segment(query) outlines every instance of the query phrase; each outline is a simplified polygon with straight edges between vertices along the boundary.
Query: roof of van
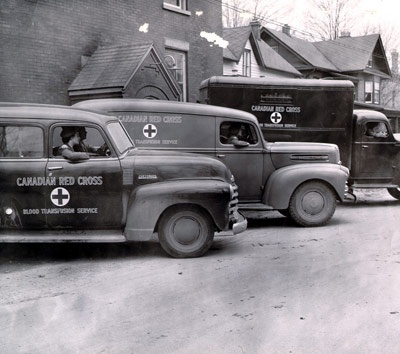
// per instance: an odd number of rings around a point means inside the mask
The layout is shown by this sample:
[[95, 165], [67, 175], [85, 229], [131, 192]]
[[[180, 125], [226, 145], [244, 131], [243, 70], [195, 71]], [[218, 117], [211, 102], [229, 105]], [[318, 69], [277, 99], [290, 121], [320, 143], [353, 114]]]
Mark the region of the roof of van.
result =
[[194, 114], [210, 116], [215, 116], [244, 119], [257, 122], [257, 118], [253, 114], [240, 110], [205, 104], [158, 100], [140, 99], [133, 99], [124, 98], [120, 99], [96, 99], [78, 102], [72, 106], [82, 109], [86, 109], [99, 112], [110, 112], [114, 113], [119, 112], [142, 111], [149, 111], [155, 113], [182, 114]]
[[353, 89], [354, 85], [351, 81], [347, 80], [333, 80], [311, 79], [280, 78], [252, 78], [248, 77], [228, 76], [213, 76], [201, 82], [200, 89], [206, 87], [211, 84], [215, 84], [242, 85], [255, 85], [262, 86], [266, 85], [271, 86], [282, 86], [306, 87], [308, 88], [313, 87], [320, 88], [318, 87], [335, 88], [349, 88]]
[[363, 122], [366, 120], [372, 119], [387, 120], [387, 117], [382, 113], [377, 111], [362, 109], [355, 109], [353, 112], [354, 116], [357, 116], [357, 121], [359, 122]]
[[7, 118], [35, 119], [46, 120], [51, 120], [55, 121], [59, 120], [68, 121], [83, 121], [94, 123], [104, 123], [105, 120], [110, 121], [116, 119], [108, 115], [107, 116], [68, 106], [45, 104], [24, 103], [12, 102], [0, 102], [0, 118]]

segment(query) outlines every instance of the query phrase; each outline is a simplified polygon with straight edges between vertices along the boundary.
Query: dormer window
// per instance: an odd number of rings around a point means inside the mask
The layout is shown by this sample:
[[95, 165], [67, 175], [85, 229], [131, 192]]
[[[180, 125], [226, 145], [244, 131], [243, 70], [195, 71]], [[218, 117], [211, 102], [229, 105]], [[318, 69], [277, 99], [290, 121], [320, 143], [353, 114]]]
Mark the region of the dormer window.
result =
[[372, 68], [373, 61], [372, 60], [372, 56], [371, 56], [368, 61], [367, 66], [368, 68]]

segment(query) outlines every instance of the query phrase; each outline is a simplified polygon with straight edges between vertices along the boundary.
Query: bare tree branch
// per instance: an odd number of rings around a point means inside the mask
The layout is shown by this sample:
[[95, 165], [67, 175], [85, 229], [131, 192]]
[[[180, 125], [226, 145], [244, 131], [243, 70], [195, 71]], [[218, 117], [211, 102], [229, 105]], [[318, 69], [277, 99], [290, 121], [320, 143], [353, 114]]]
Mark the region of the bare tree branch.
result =
[[223, 22], [223, 27], [235, 27], [246, 26], [254, 19], [258, 19], [265, 22], [278, 20], [289, 11], [280, 6], [279, 0], [223, 0], [222, 4]]
[[339, 38], [342, 32], [350, 30], [354, 23], [355, 16], [351, 11], [355, 0], [311, 0], [311, 6], [307, 14], [307, 20], [305, 20], [305, 25], [308, 30], [317, 34], [323, 39], [335, 39]]

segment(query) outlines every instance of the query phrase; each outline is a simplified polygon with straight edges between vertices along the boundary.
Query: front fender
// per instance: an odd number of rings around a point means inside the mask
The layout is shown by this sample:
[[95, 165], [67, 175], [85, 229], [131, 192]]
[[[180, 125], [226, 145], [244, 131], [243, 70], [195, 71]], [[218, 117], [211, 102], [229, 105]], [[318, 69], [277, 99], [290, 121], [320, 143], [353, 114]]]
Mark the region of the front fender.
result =
[[196, 205], [206, 210], [210, 215], [213, 220], [215, 225], [218, 230], [226, 230], [229, 226], [229, 204], [231, 196], [231, 192], [229, 183], [216, 180], [203, 179], [201, 180], [179, 180], [156, 183], [141, 186], [134, 190], [129, 199], [125, 232], [125, 237], [131, 241], [142, 241], [149, 240], [154, 232], [156, 232], [156, 226], [160, 217], [166, 209], [172, 206], [184, 204]]
[[323, 181], [332, 187], [340, 201], [343, 201], [344, 197], [346, 182], [349, 175], [349, 170], [345, 167], [337, 164], [319, 163], [314, 163], [310, 164], [304, 164], [292, 165], [281, 168], [273, 172], [268, 180], [263, 197], [263, 201], [266, 205], [271, 206], [275, 209], [288, 209], [290, 199], [293, 193], [300, 184], [310, 180], [316, 180]]

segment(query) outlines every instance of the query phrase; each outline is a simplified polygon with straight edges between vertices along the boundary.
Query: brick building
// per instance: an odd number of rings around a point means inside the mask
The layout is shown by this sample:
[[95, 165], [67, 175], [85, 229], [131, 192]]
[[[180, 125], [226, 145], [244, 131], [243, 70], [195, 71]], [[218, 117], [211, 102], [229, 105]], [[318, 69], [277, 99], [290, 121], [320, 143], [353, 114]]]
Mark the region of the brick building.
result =
[[[0, 101], [10, 101], [67, 104], [71, 103], [71, 90], [100, 89], [95, 83], [106, 79], [97, 66], [99, 81], [94, 74], [92, 57], [115, 52], [115, 48], [142, 48], [145, 42], [152, 49], [146, 52], [143, 59], [137, 58], [136, 67], [126, 71], [127, 75], [142, 74], [139, 80], [143, 81], [143, 72], [148, 69], [148, 75], [158, 75], [162, 72], [160, 79], [171, 88], [173, 98], [194, 102], [198, 97], [198, 88], [201, 81], [209, 76], [222, 74], [223, 66], [222, 48], [216, 44], [215, 39], [222, 35], [221, 0], [206, 1], [178, 0], [71, 0], [67, 1], [49, 0], [2, 0], [0, 7], [0, 31], [1, 35], [0, 50]], [[82, 76], [86, 65], [92, 65], [84, 71], [92, 73], [90, 87], [82, 86]], [[115, 56], [105, 64], [111, 73], [110, 66], [118, 69], [119, 57]], [[135, 76], [125, 77], [130, 93], [134, 92]], [[123, 84], [118, 89], [122, 96], [126, 93]], [[177, 94], [176, 87], [182, 91]], [[161, 64], [161, 70], [156, 66]]]

